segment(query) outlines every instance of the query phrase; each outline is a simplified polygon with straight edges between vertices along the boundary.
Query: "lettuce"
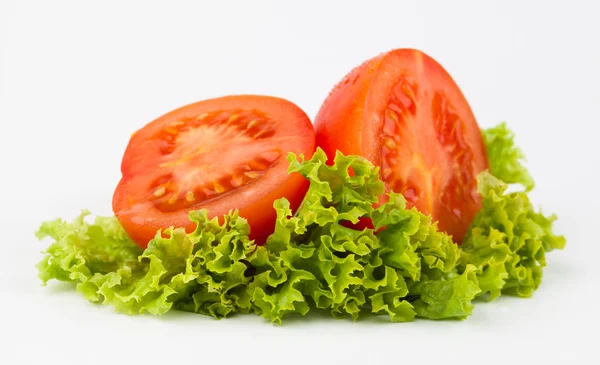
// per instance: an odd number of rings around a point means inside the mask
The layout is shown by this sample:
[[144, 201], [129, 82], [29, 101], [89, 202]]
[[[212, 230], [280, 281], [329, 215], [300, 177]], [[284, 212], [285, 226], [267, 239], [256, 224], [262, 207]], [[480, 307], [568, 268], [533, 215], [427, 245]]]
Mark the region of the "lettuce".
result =
[[[275, 203], [277, 214], [275, 231], [269, 238], [265, 247], [259, 247], [249, 261], [256, 270], [254, 281], [248, 287], [249, 301], [256, 303], [251, 310], [270, 320], [278, 322], [289, 313], [306, 314], [311, 307], [327, 310], [336, 318], [350, 317], [356, 320], [362, 311], [388, 315], [392, 321], [411, 321], [416, 316], [428, 318], [463, 318], [470, 314], [472, 306], [468, 305], [478, 292], [475, 276], [466, 274], [459, 277], [456, 270], [460, 251], [448, 235], [438, 231], [430, 218], [415, 210], [406, 210], [404, 197], [392, 193], [388, 203], [376, 209], [372, 205], [385, 188], [379, 178], [379, 171], [362, 157], [337, 155], [332, 166], [327, 166], [325, 153], [319, 149], [311, 160], [298, 162], [293, 155], [289, 156], [290, 172], [297, 172], [308, 178], [311, 184], [303, 204], [293, 217], [287, 201], [282, 198]], [[376, 229], [355, 230], [347, 227], [349, 223], [357, 223], [360, 217], [372, 218]], [[436, 294], [427, 296], [434, 285], [439, 289]], [[384, 225], [384, 230], [376, 233]]]
[[535, 212], [525, 192], [505, 193], [508, 185], [485, 171], [478, 177], [479, 191], [483, 198], [483, 207], [476, 217], [462, 245], [461, 261], [463, 265], [476, 265], [479, 285], [482, 294], [490, 293], [490, 299], [494, 299], [502, 293], [526, 297], [531, 296], [541, 283], [542, 269], [546, 264], [545, 253], [555, 249], [562, 249], [565, 245], [565, 238], [552, 234], [552, 226], [555, 216], [546, 217], [541, 213]]
[[162, 314], [174, 307], [214, 316], [218, 318], [236, 310], [229, 296], [229, 292], [250, 280], [245, 274], [247, 267], [243, 260], [255, 249], [253, 243], [248, 239], [249, 227], [244, 219], [234, 213], [227, 215], [222, 226], [216, 218], [209, 219], [206, 210], [190, 212], [190, 220], [197, 224], [196, 230], [188, 235], [183, 228], [174, 229], [170, 228], [158, 233], [143, 252], [127, 236], [115, 218], [98, 217], [92, 225], [84, 222], [85, 212], [71, 224], [58, 220], [43, 224], [38, 233], [38, 238], [49, 236], [56, 241], [46, 250], [46, 256], [37, 266], [44, 284], [51, 279], [73, 282], [84, 297], [92, 302], [111, 304], [119, 311], [129, 314], [145, 313]]
[[484, 130], [482, 134], [486, 149], [490, 167], [490, 173], [502, 181], [509, 184], [517, 183], [523, 186], [528, 191], [532, 190], [535, 184], [533, 179], [522, 163], [524, 160], [524, 155], [520, 149], [514, 144], [514, 134], [507, 127], [505, 123], [500, 123], [498, 126]]
[[[474, 298], [484, 295], [492, 299], [503, 293], [528, 296], [539, 286], [546, 252], [564, 246], [564, 238], [551, 234], [553, 218], [534, 212], [525, 192], [505, 194], [506, 184], [498, 178], [528, 187], [532, 180], [520, 163], [522, 156], [512, 143], [512, 135], [502, 125], [484, 132], [492, 173], [483, 173], [477, 178], [484, 206], [475, 219], [462, 246], [458, 247], [446, 233], [438, 231], [436, 221], [414, 209], [407, 209], [403, 195], [391, 193], [387, 203], [374, 209], [373, 204], [384, 190], [377, 168], [362, 157], [337, 154], [333, 165], [327, 165], [325, 153], [319, 149], [310, 160], [288, 155], [289, 173], [299, 173], [311, 182], [301, 208], [293, 215], [288, 201], [283, 197], [273, 204], [277, 215], [274, 231], [264, 246], [258, 246], [247, 237], [251, 229], [244, 218], [232, 211], [221, 219], [210, 219], [206, 210], [192, 211], [188, 218], [197, 225], [193, 233], [173, 227], [158, 232], [143, 251], [130, 240], [114, 217], [97, 217], [93, 224], [85, 221], [87, 211], [70, 223], [60, 220], [44, 223], [37, 234], [39, 238], [49, 237], [54, 240], [38, 265], [40, 279], [45, 283], [52, 279], [75, 283], [78, 291], [91, 302], [109, 304], [119, 311], [129, 314], [148, 313], [160, 315], [174, 308], [222, 318], [237, 313], [254, 313], [278, 324], [288, 315], [305, 315], [312, 309], [328, 311], [333, 317], [358, 319], [366, 313], [387, 315], [394, 322], [412, 321], [416, 317], [432, 319], [465, 318], [472, 313]], [[362, 218], [370, 218], [375, 228], [358, 230], [350, 227]]]
[[481, 294], [492, 300], [503, 294], [530, 297], [541, 283], [542, 270], [546, 263], [545, 254], [551, 250], [565, 248], [565, 237], [552, 234], [552, 224], [557, 217], [553, 215], [548, 217], [534, 210], [526, 192], [505, 193], [509, 183], [521, 184], [528, 191], [534, 187], [534, 181], [522, 164], [523, 154], [515, 145], [513, 133], [503, 123], [495, 127], [484, 131], [483, 135], [489, 157], [490, 171], [482, 172], [478, 177], [478, 190], [483, 199], [483, 207], [474, 220], [461, 247], [461, 266], [475, 265]]

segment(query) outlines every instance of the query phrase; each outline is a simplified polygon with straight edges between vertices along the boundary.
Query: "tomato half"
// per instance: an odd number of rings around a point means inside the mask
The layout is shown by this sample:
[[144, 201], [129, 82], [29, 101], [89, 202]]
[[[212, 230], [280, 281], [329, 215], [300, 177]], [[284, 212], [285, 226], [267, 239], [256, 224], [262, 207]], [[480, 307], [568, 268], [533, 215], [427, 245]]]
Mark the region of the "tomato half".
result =
[[296, 173], [288, 174], [287, 152], [312, 156], [315, 148], [315, 136], [312, 124], [304, 112], [291, 102], [276, 97], [241, 95], [207, 100], [188, 105], [163, 115], [138, 131], [132, 136], [122, 161], [122, 177], [113, 196], [113, 210], [127, 233], [140, 247], [146, 247], [157, 231], [171, 226], [184, 227], [190, 232], [196, 226], [188, 220], [188, 211], [206, 208], [211, 216], [221, 216], [236, 208], [247, 219], [251, 228], [251, 237], [262, 243], [273, 230], [276, 214], [272, 204], [278, 198], [287, 197], [293, 210], [298, 207], [308, 187], [308, 180]]
[[[404, 195], [409, 207], [414, 207], [438, 221], [439, 228], [451, 234], [456, 242], [461, 242], [468, 227], [481, 206], [481, 201], [476, 189], [476, 175], [489, 167], [480, 130], [473, 114], [463, 94], [448, 73], [434, 60], [420, 51], [409, 49], [396, 49], [367, 61], [349, 73], [333, 90], [324, 102], [315, 120], [317, 144], [322, 147], [331, 159], [338, 149], [345, 154], [361, 155], [380, 167], [380, 175], [386, 186], [386, 192], [395, 191]], [[379, 201], [384, 202], [385, 195]]]

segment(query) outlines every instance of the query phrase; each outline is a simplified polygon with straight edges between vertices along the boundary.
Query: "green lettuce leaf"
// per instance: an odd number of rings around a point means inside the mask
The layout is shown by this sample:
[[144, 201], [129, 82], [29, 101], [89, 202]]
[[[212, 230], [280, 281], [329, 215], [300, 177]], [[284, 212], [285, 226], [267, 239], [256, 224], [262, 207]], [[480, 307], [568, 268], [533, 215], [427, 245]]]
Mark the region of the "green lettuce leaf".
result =
[[[470, 314], [472, 307], [468, 305], [478, 292], [475, 275], [463, 275], [463, 281], [455, 279], [459, 250], [448, 235], [438, 231], [430, 218], [415, 210], [406, 210], [404, 197], [397, 194], [390, 195], [389, 202], [376, 209], [372, 206], [384, 189], [378, 170], [362, 157], [337, 155], [332, 166], [327, 166], [325, 153], [319, 149], [311, 160], [298, 162], [293, 155], [289, 156], [290, 172], [299, 172], [311, 182], [304, 203], [294, 216], [286, 199], [280, 199], [275, 204], [277, 215], [275, 231], [269, 238], [265, 247], [259, 247], [249, 261], [256, 270], [255, 281], [248, 286], [248, 294], [255, 305], [254, 312], [278, 323], [289, 313], [306, 314], [312, 306], [329, 311], [336, 318], [350, 317], [357, 320], [361, 312], [368, 311], [377, 314], [387, 314], [392, 321], [411, 321], [416, 316], [431, 318], [463, 318]], [[356, 223], [361, 216], [371, 218], [378, 229], [387, 226], [378, 233], [372, 229], [356, 230], [349, 227], [349, 223]], [[433, 286], [444, 288], [446, 293], [421, 299], [421, 292], [430, 293]], [[414, 287], [419, 293], [411, 294], [409, 289]]]
[[[264, 246], [257, 246], [248, 236], [250, 229], [245, 219], [233, 211], [223, 217], [210, 219], [206, 210], [190, 211], [189, 219], [196, 224], [196, 229], [188, 234], [183, 228], [170, 228], [158, 232], [144, 251], [132, 242], [114, 217], [98, 217], [93, 224], [85, 221], [86, 212], [70, 223], [58, 220], [42, 224], [37, 237], [54, 239], [38, 266], [40, 279], [45, 283], [52, 279], [71, 282], [89, 301], [113, 305], [116, 310], [129, 314], [148, 313], [160, 315], [174, 308], [222, 318], [237, 313], [254, 313], [278, 324], [288, 315], [305, 315], [312, 309], [327, 310], [333, 317], [359, 319], [362, 314], [386, 315], [394, 322], [412, 321], [416, 317], [433, 319], [464, 318], [472, 314], [474, 298], [484, 295], [492, 299], [503, 293], [528, 297], [539, 286], [547, 251], [564, 247], [565, 239], [552, 233], [553, 218], [534, 212], [525, 192], [506, 194], [506, 183], [519, 183], [530, 189], [534, 183], [521, 163], [522, 155], [512, 142], [513, 135], [503, 125], [484, 132], [492, 173], [484, 172], [477, 178], [484, 206], [475, 219], [461, 248], [446, 233], [438, 231], [437, 223], [415, 209], [407, 209], [403, 195], [390, 193], [385, 204], [373, 207], [384, 190], [378, 169], [362, 157], [337, 154], [332, 165], [328, 165], [325, 153], [319, 148], [310, 160], [288, 156], [290, 173], [298, 173], [310, 181], [310, 187], [300, 208], [294, 213], [285, 197], [274, 202], [277, 217], [274, 230]], [[371, 219], [375, 228], [353, 229], [359, 219]]]
[[541, 283], [542, 270], [546, 263], [545, 254], [551, 250], [565, 248], [565, 237], [554, 235], [552, 231], [552, 224], [556, 217], [552, 216], [546, 217], [540, 212], [535, 211], [525, 192], [505, 193], [508, 185], [486, 171], [478, 176], [478, 189], [483, 198], [483, 207], [472, 224], [462, 246], [461, 262], [463, 266], [474, 265], [477, 269], [477, 273], [481, 294], [489, 293], [490, 299], [494, 299], [502, 293], [526, 297], [531, 296]]
[[129, 314], [145, 313], [162, 314], [174, 307], [185, 310], [211, 315], [218, 318], [237, 310], [234, 305], [237, 287], [250, 281], [245, 274], [247, 267], [243, 260], [254, 250], [253, 242], [248, 239], [249, 227], [246, 221], [234, 212], [226, 216], [223, 224], [219, 224], [217, 218], [209, 219], [206, 210], [190, 212], [190, 220], [198, 224], [196, 230], [188, 235], [182, 228], [174, 229], [170, 228], [158, 233], [143, 252], [127, 236], [115, 218], [98, 217], [92, 225], [84, 222], [85, 212], [71, 224], [59, 220], [43, 224], [37, 234], [41, 238], [49, 236], [56, 241], [46, 250], [46, 257], [38, 264], [39, 276], [44, 282], [53, 279], [75, 283], [85, 298], [93, 302], [111, 304], [119, 311]]
[[504, 122], [495, 127], [483, 130], [482, 135], [486, 148], [491, 174], [506, 183], [513, 184], [513, 183], [520, 184], [528, 191], [532, 190], [535, 185], [533, 179], [527, 170], [522, 164], [525, 158], [521, 150], [514, 143], [514, 136], [513, 132], [509, 130]]
[[535, 211], [526, 192], [506, 193], [509, 184], [520, 184], [528, 191], [534, 187], [533, 179], [522, 164], [524, 156], [520, 149], [514, 145], [514, 135], [502, 122], [499, 126], [482, 131], [490, 165], [490, 171], [485, 171], [478, 176], [478, 190], [483, 199], [483, 206], [472, 223], [461, 247], [460, 268], [465, 271], [468, 266], [474, 266], [480, 291], [479, 295], [492, 300], [503, 294], [525, 297], [530, 297], [541, 283], [543, 268], [546, 264], [545, 254], [551, 250], [565, 248], [565, 237], [553, 234], [552, 226], [557, 216], [547, 216]]

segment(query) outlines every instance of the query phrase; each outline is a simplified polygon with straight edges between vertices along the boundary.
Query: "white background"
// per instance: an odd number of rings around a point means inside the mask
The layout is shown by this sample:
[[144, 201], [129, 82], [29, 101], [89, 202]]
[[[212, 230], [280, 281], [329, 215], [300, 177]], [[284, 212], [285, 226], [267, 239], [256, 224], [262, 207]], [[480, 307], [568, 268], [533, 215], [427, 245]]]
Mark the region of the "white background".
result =
[[[460, 1], [328, 2], [322, 1], [274, 2], [135, 2], [131, 1], [0, 1], [0, 284], [0, 364], [43, 363], [80, 364], [121, 363], [254, 363], [305, 364], [433, 362], [455, 363], [597, 362], [598, 291], [600, 198], [598, 192], [600, 160], [599, 142], [600, 68], [598, 9], [595, 1]], [[541, 289], [530, 299], [503, 298], [493, 303], [478, 305], [469, 320], [397, 324], [368, 320], [357, 323], [314, 317], [274, 326], [253, 315], [218, 321], [195, 314], [173, 313], [160, 317], [119, 315], [110, 308], [89, 304], [69, 286], [58, 283], [40, 287], [34, 266], [47, 242], [38, 242], [32, 234], [41, 221], [60, 217], [71, 219], [84, 207], [98, 214], [111, 214], [111, 197], [119, 176], [120, 160], [131, 132], [171, 109], [202, 99], [236, 93], [268, 94], [288, 98], [314, 117], [329, 89], [353, 67], [385, 50], [404, 47], [419, 48], [438, 60], [457, 80], [483, 128], [506, 119], [516, 134], [538, 184], [532, 196], [535, 204], [560, 216], [555, 229], [568, 237], [568, 249], [550, 254]]]

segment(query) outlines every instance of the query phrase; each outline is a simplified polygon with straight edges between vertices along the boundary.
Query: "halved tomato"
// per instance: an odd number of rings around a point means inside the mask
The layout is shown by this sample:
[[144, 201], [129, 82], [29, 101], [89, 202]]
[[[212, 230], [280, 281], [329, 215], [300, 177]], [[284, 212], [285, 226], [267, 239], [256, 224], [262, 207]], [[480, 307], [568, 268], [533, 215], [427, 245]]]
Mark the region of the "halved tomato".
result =
[[185, 106], [164, 115], [144, 127], [132, 136], [122, 161], [122, 178], [113, 196], [113, 210], [125, 230], [139, 246], [145, 248], [157, 231], [171, 226], [184, 227], [191, 232], [195, 227], [188, 219], [188, 211], [206, 208], [211, 216], [221, 216], [236, 208], [247, 219], [251, 228], [251, 237], [262, 243], [273, 230], [276, 213], [272, 206], [274, 200], [285, 196], [290, 202], [293, 210], [299, 206], [308, 187], [308, 181], [298, 174], [288, 174], [286, 156], [289, 151], [311, 157], [315, 148], [315, 136], [312, 124], [304, 112], [291, 102], [276, 97], [241, 95], [206, 100]]
[[349, 73], [333, 90], [323, 104], [315, 120], [317, 142], [332, 159], [337, 149], [346, 154], [361, 155], [380, 167], [380, 175], [386, 186], [386, 192], [395, 191], [404, 195], [409, 206], [414, 206], [423, 213], [432, 215], [439, 223], [439, 228], [453, 235], [454, 240], [460, 243], [469, 225], [480, 208], [481, 202], [476, 189], [476, 175], [489, 167], [480, 129], [465, 98], [452, 78], [436, 61], [418, 50], [406, 49], [396, 49], [369, 60]]

